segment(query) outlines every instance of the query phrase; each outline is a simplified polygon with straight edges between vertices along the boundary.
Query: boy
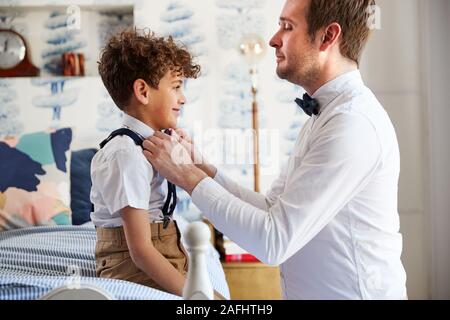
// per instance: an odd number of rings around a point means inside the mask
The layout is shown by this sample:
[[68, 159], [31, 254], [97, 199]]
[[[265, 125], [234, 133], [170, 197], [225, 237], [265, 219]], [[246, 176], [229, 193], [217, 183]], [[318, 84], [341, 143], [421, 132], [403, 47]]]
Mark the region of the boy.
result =
[[193, 63], [190, 53], [175, 44], [172, 38], [165, 39], [156, 37], [152, 32], [141, 33], [136, 30], [125, 30], [111, 38], [102, 52], [99, 64], [99, 73], [105, 86], [115, 103], [124, 113], [123, 128], [116, 131], [101, 144], [101, 149], [92, 160], [91, 169], [92, 184], [91, 197], [94, 208], [91, 218], [97, 230], [96, 259], [96, 272], [99, 277], [120, 279], [130, 281], [162, 290], [181, 296], [188, 264], [187, 255], [180, 241], [180, 233], [175, 221], [171, 218], [176, 202], [175, 186], [169, 183], [167, 200], [163, 188], [165, 181], [152, 167], [143, 154], [141, 144], [144, 139], [163, 129], [176, 128], [180, 110], [185, 101], [182, 89], [183, 78], [197, 78], [201, 67]]

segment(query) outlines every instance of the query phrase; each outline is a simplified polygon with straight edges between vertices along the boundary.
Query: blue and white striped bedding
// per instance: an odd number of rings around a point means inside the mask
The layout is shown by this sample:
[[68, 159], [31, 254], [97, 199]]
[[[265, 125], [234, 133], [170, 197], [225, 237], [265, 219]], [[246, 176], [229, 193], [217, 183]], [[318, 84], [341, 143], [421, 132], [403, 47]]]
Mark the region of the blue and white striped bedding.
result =
[[[95, 264], [94, 253], [96, 234], [93, 226], [53, 226], [51, 227], [36, 227], [14, 230], [0, 233], [0, 299], [37, 299], [52, 289], [65, 284], [72, 284], [79, 280], [83, 283], [91, 284], [99, 286], [110, 293], [115, 299], [147, 299], [158, 300], [179, 299], [179, 297], [151, 288], [120, 280], [95, 278]], [[209, 274], [213, 287], [225, 297], [229, 299], [229, 291], [217, 253], [211, 245], [207, 255], [207, 265]], [[181, 231], [186, 227], [179, 223]]]

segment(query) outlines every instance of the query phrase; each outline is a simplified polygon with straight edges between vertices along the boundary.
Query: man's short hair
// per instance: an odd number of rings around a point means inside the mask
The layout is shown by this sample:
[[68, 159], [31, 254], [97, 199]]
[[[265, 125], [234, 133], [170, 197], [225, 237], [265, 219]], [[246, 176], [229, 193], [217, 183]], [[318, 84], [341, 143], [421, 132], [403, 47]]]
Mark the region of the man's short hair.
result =
[[375, 0], [311, 0], [306, 18], [308, 25], [308, 33], [313, 41], [316, 34], [320, 29], [329, 25], [335, 22], [341, 26], [342, 30], [342, 37], [340, 43], [340, 50], [342, 55], [347, 58], [354, 61], [359, 64], [364, 47], [370, 34], [370, 19], [372, 15], [372, 6], [376, 5]]
[[134, 28], [124, 30], [113, 36], [109, 39], [101, 53], [100, 60], [98, 66], [99, 73], [105, 86], [116, 105], [122, 110], [128, 105], [133, 92], [133, 83], [138, 79], [143, 79], [152, 87], [157, 89], [160, 81], [169, 70], [187, 78], [196, 78], [200, 71], [200, 66], [193, 63], [193, 58], [189, 52], [182, 46], [175, 43], [172, 37], [165, 38], [161, 37], [156, 37], [154, 33], [148, 30], [139, 30]]

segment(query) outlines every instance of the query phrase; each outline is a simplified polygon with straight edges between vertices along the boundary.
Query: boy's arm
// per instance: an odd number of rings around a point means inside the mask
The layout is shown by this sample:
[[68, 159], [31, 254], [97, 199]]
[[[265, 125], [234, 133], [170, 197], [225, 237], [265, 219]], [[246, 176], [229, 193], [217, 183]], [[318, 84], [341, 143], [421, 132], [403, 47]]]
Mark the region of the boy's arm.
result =
[[148, 213], [146, 210], [125, 207], [121, 212], [124, 224], [123, 225], [126, 238], [131, 257], [136, 266], [157, 282], [163, 288], [169, 292], [181, 296], [186, 278], [179, 272], [173, 266], [153, 245], [151, 241], [151, 230], [149, 226]]

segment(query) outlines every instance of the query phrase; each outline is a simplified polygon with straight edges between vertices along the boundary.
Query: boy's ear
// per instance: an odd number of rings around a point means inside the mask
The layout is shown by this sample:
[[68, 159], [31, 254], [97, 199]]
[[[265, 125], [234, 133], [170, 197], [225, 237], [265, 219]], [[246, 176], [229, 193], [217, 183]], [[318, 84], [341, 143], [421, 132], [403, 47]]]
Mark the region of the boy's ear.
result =
[[138, 79], [134, 81], [133, 86], [133, 91], [136, 98], [139, 102], [145, 105], [149, 104], [150, 98], [150, 89], [148, 85], [145, 81], [141, 79]]

